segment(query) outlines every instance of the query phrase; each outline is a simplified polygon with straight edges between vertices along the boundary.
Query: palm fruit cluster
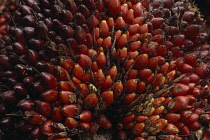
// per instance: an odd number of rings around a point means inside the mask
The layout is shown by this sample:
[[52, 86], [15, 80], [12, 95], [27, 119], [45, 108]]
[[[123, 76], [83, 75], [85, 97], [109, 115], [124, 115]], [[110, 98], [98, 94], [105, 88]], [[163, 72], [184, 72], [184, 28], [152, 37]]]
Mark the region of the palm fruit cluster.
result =
[[10, 19], [9, 11], [10, 12], [14, 11], [18, 9], [18, 5], [17, 1], [9, 1], [9, 2], [6, 0], [2, 1], [4, 2], [0, 2], [0, 39], [3, 36], [7, 35], [6, 31], [8, 31], [6, 30], [10, 28], [9, 27], [8, 23]]
[[201, 32], [204, 24], [199, 11], [192, 3], [187, 0], [78, 0], [22, 0], [19, 10], [11, 15], [11, 27], [7, 30], [8, 36], [1, 37], [0, 60], [0, 140], [72, 140], [83, 139], [96, 133], [109, 130], [113, 131], [113, 139], [124, 140], [172, 140], [209, 139], [210, 123], [210, 82], [210, 67], [209, 60], [210, 48], [206, 41], [209, 34]]

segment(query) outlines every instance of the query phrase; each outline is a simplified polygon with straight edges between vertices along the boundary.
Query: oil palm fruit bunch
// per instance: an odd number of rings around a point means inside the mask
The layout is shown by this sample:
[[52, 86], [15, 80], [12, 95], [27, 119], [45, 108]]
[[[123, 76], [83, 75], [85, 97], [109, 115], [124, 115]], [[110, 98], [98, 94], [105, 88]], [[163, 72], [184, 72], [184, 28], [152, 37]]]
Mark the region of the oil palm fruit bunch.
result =
[[210, 107], [210, 80], [210, 65], [209, 60], [210, 48], [206, 41], [209, 34], [201, 32], [204, 24], [199, 11], [189, 0], [83, 0], [22, 0], [19, 10], [11, 15], [11, 27], [7, 30], [8, 36], [1, 37], [0, 60], [0, 138], [4, 140], [72, 140], [83, 139], [103, 131], [113, 131], [113, 139], [124, 140], [173, 140], [209, 139]]

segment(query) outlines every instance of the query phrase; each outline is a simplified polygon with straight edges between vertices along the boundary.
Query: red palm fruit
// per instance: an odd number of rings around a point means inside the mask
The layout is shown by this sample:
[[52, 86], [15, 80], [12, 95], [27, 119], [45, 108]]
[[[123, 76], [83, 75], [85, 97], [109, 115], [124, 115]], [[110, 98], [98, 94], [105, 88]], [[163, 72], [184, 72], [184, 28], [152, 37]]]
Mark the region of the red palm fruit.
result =
[[53, 127], [51, 126], [53, 126], [53, 122], [50, 120], [48, 120], [44, 122], [41, 127], [43, 133], [53, 133], [55, 131]]
[[107, 106], [111, 105], [112, 101], [113, 103], [114, 98], [113, 91], [106, 91], [102, 93], [101, 92], [101, 96], [103, 100], [106, 104]]
[[107, 89], [111, 87], [112, 84], [112, 80], [110, 75], [106, 76], [106, 77], [103, 84], [100, 86], [104, 89]]
[[47, 90], [42, 93], [41, 94], [40, 96], [42, 100], [48, 102], [52, 102], [56, 100], [57, 100], [58, 96], [58, 92], [56, 90], [50, 89], [48, 90]]
[[182, 68], [179, 70], [183, 73], [192, 73], [194, 69], [193, 67], [187, 64], [183, 64]]
[[99, 23], [99, 28], [103, 36], [103, 38], [104, 38], [108, 37], [109, 33], [109, 27], [106, 21], [107, 20], [102, 20], [100, 24]]
[[64, 104], [71, 104], [76, 102], [76, 94], [72, 92], [66, 91], [60, 91], [59, 94], [59, 100]]
[[143, 7], [141, 2], [136, 3], [135, 6], [134, 4], [132, 8], [134, 11], [134, 17], [140, 17], [142, 15], [143, 11]]
[[117, 42], [117, 44], [119, 48], [123, 48], [126, 44], [128, 40], [127, 39], [127, 35], [126, 34], [122, 34], [122, 36], [120, 36]]
[[25, 132], [29, 131], [33, 129], [33, 125], [31, 125], [27, 124], [24, 120], [17, 122], [17, 129], [18, 129], [23, 132]]
[[204, 123], [208, 124], [210, 121], [210, 114], [204, 114], [200, 115], [200, 120], [203, 124]]
[[68, 75], [67, 76], [67, 71], [63, 68], [59, 66], [56, 66], [55, 69], [55, 77], [56, 77], [58, 81], [62, 81], [67, 79]]
[[141, 133], [142, 133], [145, 126], [145, 124], [143, 123], [137, 123], [132, 129], [132, 133], [137, 136], [141, 135]]
[[185, 29], [184, 34], [186, 37], [187, 38], [193, 39], [196, 38], [197, 35], [199, 34], [200, 28], [197, 24], [190, 24], [192, 25], [188, 25]]
[[123, 19], [125, 16], [126, 18], [126, 16], [128, 12], [128, 6], [125, 2], [124, 4], [120, 5], [119, 10], [122, 14]]
[[105, 81], [105, 77], [103, 72], [102, 69], [100, 69], [96, 72], [95, 72], [94, 76], [96, 84], [101, 86], [104, 82]]
[[145, 82], [138, 82], [137, 84], [136, 91], [138, 94], [143, 93], [145, 89], [145, 85], [146, 87]]
[[75, 28], [74, 37], [78, 44], [83, 44], [85, 42], [87, 33], [86, 32], [81, 26], [78, 26]]
[[62, 81], [58, 82], [58, 89], [64, 91], [71, 91], [73, 87], [71, 83], [67, 81]]
[[133, 60], [135, 59], [131, 59], [127, 61], [124, 67], [126, 70], [127, 70], [132, 67], [135, 61]]
[[195, 113], [191, 113], [193, 112], [188, 110], [183, 112], [182, 111], [183, 115], [181, 117], [181, 121], [186, 125], [191, 125], [192, 124], [199, 119], [199, 115]]
[[95, 3], [95, 7], [100, 13], [103, 12], [104, 12], [104, 7], [105, 5], [103, 1], [101, 0], [100, 0]]
[[141, 137], [136, 137], [135, 140], [147, 140], [145, 138]]
[[161, 107], [157, 107], [152, 114], [155, 115], [162, 115], [165, 109], [165, 107], [163, 106], [159, 106]]
[[148, 68], [150, 69], [154, 69], [152, 70], [156, 69], [157, 65], [158, 67], [158, 58], [157, 57], [153, 57], [149, 59], [148, 62]]
[[185, 36], [181, 34], [180, 35], [176, 35], [172, 38], [171, 42], [173, 43], [174, 47], [179, 46], [180, 48], [183, 44], [184, 45], [185, 40]]
[[150, 121], [151, 121], [150, 124], [150, 125], [154, 123], [156, 120], [160, 119], [160, 116], [158, 115], [153, 115], [149, 117]]
[[188, 76], [190, 81], [188, 82], [193, 83], [197, 83], [200, 79], [200, 78], [197, 74], [193, 73], [192, 74]]
[[82, 68], [86, 68], [92, 65], [92, 61], [90, 57], [86, 55], [82, 54], [80, 54], [78, 58], [77, 62]]
[[183, 79], [178, 82], [185, 85], [186, 85], [190, 82], [190, 78], [188, 77], [184, 77]]
[[96, 57], [98, 53], [97, 54], [96, 50], [90, 49], [88, 49], [87, 54], [92, 60], [95, 60]]
[[105, 38], [104, 38], [102, 43], [102, 47], [105, 49], [107, 46], [109, 50], [110, 48], [111, 50], [112, 44], [112, 40], [110, 36], [109, 36]]
[[103, 114], [99, 116], [96, 122], [98, 123], [96, 124], [99, 124], [101, 126], [106, 124], [107, 123], [107, 119], [105, 115], [104, 116]]
[[126, 24], [122, 16], [119, 16], [115, 21], [115, 25], [118, 29], [122, 29], [121, 28], [126, 26]]
[[134, 69], [130, 69], [128, 72], [128, 79], [135, 79], [137, 75], [138, 71]]
[[129, 51], [133, 51], [133, 52], [138, 50], [140, 48], [141, 44], [141, 42], [139, 41], [135, 41], [131, 43], [129, 49]]
[[154, 77], [154, 73], [152, 73], [148, 78], [146, 81], [146, 85], [147, 85], [151, 83], [152, 83], [153, 80], [155, 76]]
[[139, 27], [140, 34], [143, 34], [148, 33], [148, 24], [144, 24]]
[[102, 66], [106, 65], [107, 61], [107, 59], [103, 52], [101, 52], [97, 55], [96, 60], [96, 61], [99, 67], [104, 67]]
[[65, 5], [65, 9], [69, 10], [73, 15], [76, 13], [77, 9], [77, 4], [76, 6], [75, 2], [67, 1]]
[[85, 84], [87, 82], [90, 81], [91, 77], [91, 75], [90, 77], [91, 73], [90, 70], [86, 70], [88, 71], [85, 71], [85, 74], [82, 80]]
[[109, 27], [109, 30], [113, 30], [112, 29], [115, 23], [113, 17], [110, 17], [106, 19], [106, 21]]
[[178, 134], [179, 133], [179, 129], [172, 123], [168, 123], [166, 127], [165, 127], [163, 131], [169, 132], [171, 134]]
[[170, 102], [168, 105], [168, 107], [173, 111], [181, 111], [185, 109], [188, 104], [189, 100], [189, 97], [185, 96], [179, 96], [175, 97], [172, 101], [172, 106]]
[[117, 30], [114, 34], [114, 35], [116, 39], [116, 43], [122, 35], [122, 31], [121, 30]]
[[165, 117], [163, 118], [165, 119], [170, 123], [174, 124], [178, 121], [180, 120], [181, 116], [180, 114], [174, 113], [167, 113]]
[[133, 93], [126, 94], [124, 98], [124, 102], [127, 104], [129, 104], [134, 101], [135, 97], [136, 97], [136, 93], [133, 92]]
[[25, 87], [23, 83], [18, 83], [14, 85], [14, 88], [15, 96], [19, 98], [25, 98], [27, 96], [28, 92], [27, 88]]
[[143, 80], [147, 79], [152, 73], [151, 69], [141, 69], [143, 70], [139, 70], [138, 73], [138, 77]]
[[[143, 21], [143, 17], [135, 17], [132, 23], [133, 24], [137, 24], [142, 25]], [[135, 14], [135, 11], [134, 12]]]
[[22, 110], [25, 111], [27, 111], [34, 110], [35, 106], [34, 102], [31, 100], [26, 100], [24, 99], [22, 100], [17, 103], [17, 107]]
[[86, 23], [88, 26], [91, 32], [93, 29], [94, 28], [99, 24], [99, 22], [98, 18], [96, 18], [96, 17], [93, 13], [86, 21]]
[[167, 124], [167, 120], [163, 119], [159, 118], [161, 119], [159, 119], [152, 123], [152, 127], [156, 127], [157, 130], [156, 131], [152, 131], [151, 134], [154, 135], [155, 135], [159, 133], [166, 127], [168, 123]]
[[52, 74], [54, 74], [54, 70], [55, 66], [51, 63], [42, 61], [38, 61], [36, 64], [36, 68], [40, 71], [42, 71]]
[[200, 129], [201, 128], [201, 124], [197, 121], [194, 122], [194, 123], [187, 126], [189, 129], [189, 130], [194, 131], [196, 131]]
[[34, 125], [39, 125], [46, 121], [46, 118], [40, 114], [34, 111], [25, 111], [24, 114], [25, 115], [24, 118], [27, 122], [28, 123]]
[[59, 33], [61, 37], [65, 39], [72, 38], [74, 34], [75, 31], [69, 26], [67, 25], [62, 25], [59, 29]]
[[112, 79], [117, 75], [117, 67], [115, 65], [111, 67], [108, 72]]
[[84, 107], [86, 109], [90, 109], [95, 107], [98, 103], [98, 98], [95, 93], [92, 93], [90, 94], [83, 99]]
[[82, 67], [80, 65], [76, 64], [75, 64], [72, 70], [72, 74], [75, 75], [73, 76], [80, 80], [82, 80], [82, 79], [84, 75], [84, 71]]
[[167, 73], [166, 77], [168, 81], [166, 82], [170, 82], [173, 81], [175, 76], [176, 72], [175, 70], [172, 71]]
[[206, 64], [201, 64], [195, 69], [195, 73], [201, 78], [202, 78], [206, 77], [209, 73], [208, 68]]
[[60, 64], [62, 68], [64, 68], [68, 73], [74, 65], [74, 63], [72, 59], [70, 58], [65, 57], [67, 58], [61, 58], [60, 60]]
[[172, 94], [176, 96], [183, 96], [187, 95], [189, 91], [189, 87], [187, 85], [179, 83], [177, 83], [172, 89]]
[[145, 121], [149, 118], [147, 116], [139, 115], [135, 117], [135, 122], [140, 123], [146, 122]]
[[27, 76], [29, 77], [25, 77], [23, 80], [24, 85], [27, 87], [31, 87], [35, 81], [35, 78], [31, 76]]
[[74, 118], [77, 118], [81, 120], [79, 121], [86, 122], [87, 122], [91, 120], [92, 118], [92, 113], [88, 110], [83, 110], [79, 115]]
[[88, 46], [92, 45], [93, 43], [93, 36], [89, 33], [87, 33], [85, 44]]
[[121, 81], [118, 81], [114, 83], [114, 87], [113, 91], [114, 97], [116, 97], [122, 94], [123, 92], [123, 88], [124, 90], [123, 85]]
[[41, 134], [41, 128], [38, 126], [37, 126], [32, 129], [29, 137], [33, 139], [39, 138]]
[[168, 71], [169, 65], [169, 63], [167, 62], [163, 64], [160, 69], [160, 73], [163, 73], [163, 75], [166, 75]]
[[188, 127], [186, 126], [181, 126], [183, 127], [177, 126], [179, 129], [179, 134], [182, 135], [189, 135], [190, 133], [190, 131]]
[[164, 82], [162, 82], [163, 78], [163, 76], [160, 72], [159, 74], [157, 74], [156, 78], [153, 84], [156, 86], [164, 84]]
[[78, 127], [83, 130], [86, 131], [88, 131], [90, 129], [90, 125], [89, 122], [78, 122]]
[[90, 122], [90, 127], [88, 131], [88, 133], [92, 134], [97, 132], [99, 127], [99, 125], [95, 122]]
[[136, 115], [132, 114], [127, 116], [126, 115], [123, 119], [123, 122], [126, 123], [130, 123], [134, 120], [135, 116]]
[[160, 17], [156, 17], [158, 18], [154, 18], [151, 20], [152, 26], [153, 24], [153, 29], [159, 28], [161, 25], [165, 25], [162, 23], [164, 23], [164, 19]]
[[92, 64], [91, 68], [93, 72], [97, 72], [99, 69], [98, 65], [96, 61], [95, 60]]
[[161, 105], [165, 100], [165, 98], [163, 97], [159, 97], [155, 99], [154, 98], [153, 106], [155, 107]]
[[41, 80], [42, 84], [46, 86], [46, 88], [48, 88], [52, 89], [57, 87], [57, 84], [55, 76], [49, 73], [45, 72], [41, 72], [38, 76], [39, 79]]
[[134, 10], [133, 9], [129, 9], [127, 14], [125, 18], [126, 23], [132, 23], [134, 19]]
[[78, 122], [73, 118], [71, 117], [67, 117], [64, 122], [64, 125], [71, 129], [76, 128], [78, 126]]
[[139, 52], [138, 51], [134, 51], [134, 52], [129, 51], [128, 54], [130, 60], [133, 59], [135, 59], [139, 54]]
[[142, 54], [138, 56], [135, 61], [134, 67], [139, 70], [147, 66], [148, 62], [148, 55], [146, 54]]
[[63, 115], [66, 117], [71, 117], [76, 116], [79, 112], [80, 111], [78, 106], [77, 105], [69, 104], [71, 105], [67, 105], [63, 106], [62, 111], [63, 111]]
[[51, 115], [50, 116], [53, 121], [58, 121], [58, 122], [62, 120], [63, 119], [62, 110], [58, 107], [54, 107], [52, 110]]
[[35, 101], [36, 107], [37, 112], [38, 112], [44, 116], [49, 116], [51, 112], [52, 108], [51, 104], [47, 102], [39, 101], [41, 100], [37, 100]]
[[84, 44], [80, 44], [75, 48], [75, 52], [78, 54], [86, 54], [88, 50], [88, 47]]
[[84, 5], [82, 4], [78, 6], [77, 12], [79, 12], [86, 18], [88, 18], [90, 16], [90, 12], [89, 9]]
[[124, 61], [128, 56], [127, 48], [125, 47], [121, 48], [123, 49], [118, 49], [116, 55], [119, 56], [120, 56], [120, 60]]
[[87, 96], [88, 92], [88, 86], [86, 84], [82, 83], [80, 84], [79, 85], [78, 83], [77, 88], [81, 94], [81, 96]]
[[139, 24], [132, 24], [134, 25], [130, 25], [128, 29], [130, 35], [134, 35], [134, 34], [138, 33], [139, 29]]
[[184, 62], [194, 67], [196, 67], [197, 64], [198, 54], [194, 53], [189, 53], [191, 54], [187, 54], [184, 58]]
[[129, 79], [131, 80], [127, 80], [126, 83], [125, 88], [126, 86], [126, 90], [129, 94], [129, 92], [133, 92], [136, 88], [137, 86], [137, 82], [139, 82], [135, 79]]
[[108, 4], [108, 11], [115, 17], [120, 11], [119, 10], [120, 4], [120, 0], [112, 0], [114, 1], [109, 1]]

